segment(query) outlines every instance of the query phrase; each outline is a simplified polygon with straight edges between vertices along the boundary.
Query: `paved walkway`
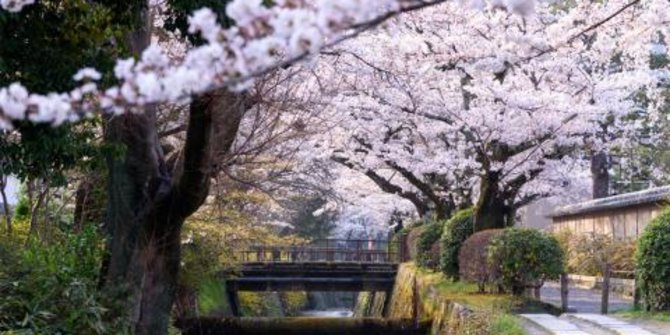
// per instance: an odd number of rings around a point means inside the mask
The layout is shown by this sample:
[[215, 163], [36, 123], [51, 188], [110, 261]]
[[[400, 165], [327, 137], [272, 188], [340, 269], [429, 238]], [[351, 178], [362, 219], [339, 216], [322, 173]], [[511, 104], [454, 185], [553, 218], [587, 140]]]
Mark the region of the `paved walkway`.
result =
[[656, 333], [642, 327], [617, 318], [597, 314], [583, 313], [577, 313], [575, 314], [565, 314], [560, 317], [547, 314], [523, 314], [519, 315], [530, 327], [526, 327], [530, 334], [535, 335], [660, 335], [668, 333]]
[[583, 331], [576, 325], [566, 320], [560, 319], [555, 316], [548, 314], [521, 314], [520, 316], [535, 325], [538, 326], [547, 333], [553, 335], [591, 335], [591, 334]]
[[653, 335], [655, 334], [639, 326], [635, 325], [623, 320], [608, 316], [597, 314], [566, 314], [567, 318], [577, 324], [584, 323], [605, 331], [620, 335]]
[[[569, 291], [568, 300], [569, 310], [576, 313], [599, 313], [601, 305], [601, 290], [584, 289], [571, 286]], [[541, 288], [541, 300], [559, 306], [561, 305], [560, 290], [560, 283], [548, 282]], [[631, 309], [633, 306], [632, 300], [625, 299], [614, 293], [610, 293], [609, 300], [609, 313]]]

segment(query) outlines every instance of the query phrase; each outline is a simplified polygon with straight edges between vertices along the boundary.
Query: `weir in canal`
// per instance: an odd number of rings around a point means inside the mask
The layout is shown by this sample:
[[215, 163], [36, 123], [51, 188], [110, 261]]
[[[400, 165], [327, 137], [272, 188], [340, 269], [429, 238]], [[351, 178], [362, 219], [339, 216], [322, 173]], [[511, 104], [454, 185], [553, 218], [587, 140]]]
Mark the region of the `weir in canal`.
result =
[[258, 245], [235, 251], [235, 259], [240, 261], [239, 271], [233, 276], [225, 273], [227, 299], [234, 317], [224, 318], [195, 318], [180, 320], [176, 324], [186, 334], [283, 334], [319, 335], [336, 334], [425, 334], [430, 322], [413, 319], [390, 319], [382, 317], [352, 317], [345, 311], [339, 311], [341, 316], [313, 312], [302, 317], [274, 318], [240, 317], [239, 291], [243, 291], [368, 292], [385, 292], [382, 316], [386, 316], [391, 298], [399, 263], [407, 259], [404, 241], [392, 242], [385, 240], [338, 240], [332, 239], [314, 241], [310, 245], [292, 246], [280, 246]]

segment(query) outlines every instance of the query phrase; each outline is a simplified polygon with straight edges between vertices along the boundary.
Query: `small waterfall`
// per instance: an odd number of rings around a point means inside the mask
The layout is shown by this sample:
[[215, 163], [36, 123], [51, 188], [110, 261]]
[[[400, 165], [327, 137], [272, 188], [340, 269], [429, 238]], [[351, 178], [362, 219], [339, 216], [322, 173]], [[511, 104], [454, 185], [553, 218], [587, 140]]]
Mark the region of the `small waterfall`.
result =
[[308, 308], [300, 313], [302, 316], [315, 317], [349, 317], [353, 316], [353, 310], [357, 293], [353, 292], [320, 292], [308, 292]]

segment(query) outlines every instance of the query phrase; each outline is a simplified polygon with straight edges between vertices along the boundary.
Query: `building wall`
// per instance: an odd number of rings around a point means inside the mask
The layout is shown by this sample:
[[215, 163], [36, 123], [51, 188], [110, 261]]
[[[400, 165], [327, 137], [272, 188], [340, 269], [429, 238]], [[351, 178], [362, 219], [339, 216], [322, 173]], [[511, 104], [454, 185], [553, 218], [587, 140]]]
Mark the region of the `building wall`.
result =
[[605, 211], [558, 217], [553, 218], [552, 230], [556, 232], [566, 229], [570, 230], [575, 233], [591, 233], [604, 234], [619, 239], [636, 239], [641, 234], [652, 219], [659, 215], [662, 209], [661, 205], [657, 203], [652, 203], [609, 210]]

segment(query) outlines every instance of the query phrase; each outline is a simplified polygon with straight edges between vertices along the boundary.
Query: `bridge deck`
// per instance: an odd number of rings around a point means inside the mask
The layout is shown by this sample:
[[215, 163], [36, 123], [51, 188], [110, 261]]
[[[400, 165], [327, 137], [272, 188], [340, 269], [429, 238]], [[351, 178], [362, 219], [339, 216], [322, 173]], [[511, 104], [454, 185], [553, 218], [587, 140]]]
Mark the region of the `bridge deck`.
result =
[[330, 263], [319, 262], [309, 263], [263, 263], [256, 262], [243, 264], [240, 274], [237, 278], [228, 279], [228, 284], [233, 289], [247, 291], [277, 291], [294, 290], [298, 291], [311, 290], [364, 291], [384, 291], [392, 288], [397, 270], [397, 264], [361, 263], [340, 262]]

